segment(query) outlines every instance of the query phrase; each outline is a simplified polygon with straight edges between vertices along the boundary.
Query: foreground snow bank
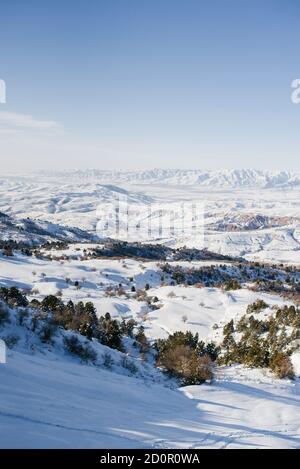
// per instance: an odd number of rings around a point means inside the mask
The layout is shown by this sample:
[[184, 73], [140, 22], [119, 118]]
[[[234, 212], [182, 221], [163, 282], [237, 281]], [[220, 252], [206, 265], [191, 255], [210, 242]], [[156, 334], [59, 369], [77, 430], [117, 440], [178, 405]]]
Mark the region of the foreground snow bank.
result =
[[259, 371], [244, 370], [240, 367], [224, 370], [213, 385], [193, 386], [184, 388], [179, 392], [149, 381], [123, 375], [92, 366], [78, 364], [68, 358], [45, 352], [45, 356], [9, 351], [6, 365], [0, 365], [0, 417], [1, 447], [7, 448], [175, 448], [241, 447], [252, 448], [295, 448], [300, 446], [300, 427], [298, 415], [300, 400], [300, 382], [276, 381]]

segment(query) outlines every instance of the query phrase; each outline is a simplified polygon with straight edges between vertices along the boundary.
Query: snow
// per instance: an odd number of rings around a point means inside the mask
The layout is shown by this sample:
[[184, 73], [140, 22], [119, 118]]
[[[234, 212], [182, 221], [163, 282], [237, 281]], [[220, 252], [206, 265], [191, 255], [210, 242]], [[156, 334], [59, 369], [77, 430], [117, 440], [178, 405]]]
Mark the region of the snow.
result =
[[[93, 301], [99, 316], [108, 312], [114, 317], [127, 319], [133, 318], [145, 326], [145, 332], [149, 339], [165, 338], [170, 333], [180, 330], [189, 330], [198, 334], [201, 339], [219, 340], [219, 331], [213, 329], [214, 324], [223, 325], [232, 319], [242, 316], [246, 311], [246, 306], [261, 298], [270, 306], [277, 305], [291, 304], [278, 296], [254, 292], [245, 288], [232, 292], [227, 292], [217, 288], [200, 288], [180, 285], [172, 286], [161, 286], [161, 275], [158, 264], [154, 262], [142, 262], [131, 259], [100, 259], [86, 260], [70, 259], [69, 261], [43, 260], [18, 254], [12, 257], [5, 257], [0, 254], [0, 286], [15, 286], [32, 292], [32, 298], [42, 299], [45, 295], [61, 293], [63, 301]], [[138, 289], [143, 288], [149, 283], [148, 296], [157, 296], [159, 309], [150, 311], [145, 301], [137, 301], [131, 291], [132, 284]], [[121, 282], [127, 296], [116, 296], [110, 297], [106, 295], [106, 289], [110, 286], [118, 287]], [[194, 267], [212, 264], [207, 261], [195, 261], [188, 263], [183, 261], [171, 263], [176, 265]], [[80, 256], [83, 248], [88, 249], [88, 244], [73, 246], [70, 251], [71, 255], [75, 253]], [[267, 309], [260, 314], [260, 319], [269, 314], [271, 310]], [[80, 281], [80, 290], [74, 286], [74, 281]], [[182, 320], [186, 316], [186, 323]], [[65, 281], [70, 278], [70, 282]]]
[[[158, 170], [139, 172], [115, 172], [91, 170], [70, 172], [42, 173], [35, 175], [22, 175], [4, 176], [0, 178], [0, 211], [21, 218], [28, 217], [71, 227], [77, 227], [95, 234], [98, 221], [97, 208], [105, 203], [110, 202], [120, 194], [127, 196], [129, 203], [138, 204], [163, 203], [166, 207], [175, 202], [201, 202], [204, 206], [204, 246], [210, 250], [223, 254], [237, 256], [244, 256], [248, 259], [300, 263], [299, 210], [300, 175], [287, 172], [244, 170], [204, 171], [200, 170]], [[202, 232], [195, 236], [190, 235], [164, 240], [174, 247], [186, 245], [192, 247], [203, 247]], [[225, 220], [225, 231], [219, 230]], [[232, 223], [236, 228], [232, 232]]]
[[299, 432], [300, 428], [299, 419], [299, 382], [293, 383], [288, 381], [274, 382], [274, 379], [269, 377], [260, 370], [246, 370], [242, 367], [238, 366], [225, 369], [221, 372], [216, 383], [211, 386], [208, 393], [206, 386], [191, 386], [183, 388], [184, 395], [198, 402], [197, 407], [203, 414], [202, 427], [207, 433], [201, 443], [204, 447], [233, 448], [299, 448]]
[[[44, 181], [48, 178], [70, 178], [82, 181], [97, 181], [103, 183], [107, 182], [111, 185], [127, 182], [134, 184], [164, 184], [187, 185], [197, 185], [207, 187], [219, 187], [223, 188], [244, 187], [254, 187], [271, 188], [294, 187], [300, 185], [300, 174], [287, 171], [265, 171], [253, 169], [232, 169], [210, 170], [193, 169], [189, 170], [183, 169], [160, 169], [133, 171], [119, 170], [121, 171], [109, 171], [94, 169], [78, 170], [43, 172], [38, 173], [39, 177]], [[33, 175], [27, 175], [27, 178], [31, 181]], [[15, 174], [11, 179], [15, 180]]]
[[[166, 380], [148, 364], [139, 364], [139, 372], [133, 377], [118, 364], [121, 354], [109, 349], [116, 363], [111, 370], [106, 370], [100, 362], [97, 366], [81, 364], [57, 347], [37, 345], [27, 333], [15, 350], [8, 350], [7, 363], [0, 365], [0, 415], [1, 447], [6, 448], [240, 448], [295, 448], [300, 446], [300, 428], [298, 414], [300, 395], [300, 381], [278, 380], [264, 370], [253, 370], [237, 367], [216, 369], [216, 380], [210, 385], [186, 387], [178, 390], [166, 386]], [[146, 334], [152, 339], [162, 337], [176, 330], [191, 330], [199, 333], [201, 338], [218, 340], [220, 331], [212, 329], [214, 323], [222, 323], [245, 312], [246, 305], [262, 297], [270, 306], [284, 303], [282, 299], [273, 295], [252, 292], [245, 289], [227, 293], [218, 289], [177, 286], [158, 286], [157, 264], [153, 262], [141, 262], [130, 259], [123, 260], [109, 259], [84, 260], [73, 259], [63, 262], [42, 260], [17, 254], [13, 258], [0, 257], [0, 285], [16, 285], [22, 288], [38, 288], [40, 292], [33, 295], [39, 298], [58, 289], [63, 291], [63, 300], [94, 301], [99, 315], [109, 311], [116, 317], [134, 317], [145, 325]], [[133, 298], [105, 296], [105, 286], [121, 282], [127, 292], [132, 287], [128, 277], [134, 277], [134, 282], [141, 287], [147, 282], [151, 285], [148, 295], [158, 295], [161, 309], [148, 311], [145, 304]], [[80, 290], [65, 282], [66, 275], [74, 280], [85, 278]], [[85, 245], [74, 245], [70, 252], [77, 255]], [[100, 356], [108, 348], [97, 344]], [[270, 314], [271, 309], [266, 309], [259, 317]], [[5, 333], [15, 333], [12, 325]], [[188, 316], [185, 324], [182, 320], [183, 315]], [[295, 355], [294, 364], [300, 363]], [[202, 263], [194, 261], [194, 266]]]
[[[216, 369], [216, 381], [211, 385], [186, 387], [179, 390], [167, 388], [149, 367], [139, 377], [128, 376], [118, 365], [107, 371], [101, 364], [97, 366], [80, 364], [58, 349], [51, 350], [33, 345], [28, 348], [28, 336], [16, 350], [8, 350], [7, 363], [0, 366], [0, 411], [1, 447], [6, 448], [244, 448], [299, 448], [300, 432], [298, 414], [300, 395], [300, 381], [277, 380], [263, 370], [252, 370], [236, 367]], [[109, 310], [116, 317], [134, 317], [141, 322], [145, 305], [132, 298], [105, 297], [104, 288], [106, 284], [122, 282], [126, 288], [130, 288], [129, 276], [134, 276], [141, 286], [148, 282], [153, 286], [147, 293], [158, 296], [163, 306], [158, 310], [149, 312], [144, 323], [149, 338], [163, 337], [176, 330], [191, 330], [199, 333], [202, 338], [217, 338], [218, 331], [212, 330], [213, 323], [221, 323], [243, 313], [247, 305], [259, 297], [271, 305], [283, 303], [279, 297], [251, 292], [245, 289], [226, 293], [218, 289], [175, 286], [158, 288], [155, 275], [156, 264], [152, 262], [142, 263], [132, 260], [121, 261], [115, 260], [70, 261], [63, 264], [16, 255], [12, 258], [0, 258], [0, 276], [2, 285], [16, 285], [28, 288], [38, 287], [40, 291], [36, 296], [40, 297], [61, 287], [63, 291], [63, 299], [93, 301], [101, 314]], [[80, 291], [65, 284], [63, 279], [67, 275], [72, 279], [86, 278]], [[117, 364], [119, 352], [111, 351]], [[187, 315], [187, 323], [182, 322], [182, 315]], [[98, 349], [103, 352], [105, 347], [98, 345]], [[42, 272], [47, 276], [39, 281]], [[269, 314], [269, 309], [259, 315]], [[99, 281], [105, 285], [98, 288]], [[169, 297], [171, 291], [176, 295]]]
[[[33, 217], [36, 230], [44, 231], [43, 239], [54, 239], [58, 236], [81, 241], [62, 250], [52, 250], [51, 255], [59, 257], [65, 254], [70, 260], [49, 260], [25, 256], [16, 251], [12, 258], [0, 254], [0, 286], [16, 286], [26, 291], [30, 298], [42, 299], [45, 295], [61, 293], [63, 301], [93, 301], [99, 316], [107, 312], [119, 319], [133, 318], [144, 326], [147, 337], [152, 341], [179, 330], [197, 332], [202, 340], [219, 342], [222, 338], [222, 326], [232, 319], [236, 320], [244, 314], [248, 305], [261, 298], [270, 306], [258, 314], [260, 320], [274, 313], [272, 306], [290, 304], [279, 296], [251, 291], [246, 288], [229, 292], [216, 288], [162, 284], [158, 263], [129, 259], [99, 259], [83, 260], [83, 250], [95, 246], [84, 241], [94, 240], [98, 206], [121, 192], [133, 203], [204, 201], [205, 245], [210, 251], [253, 260], [300, 265], [300, 224], [299, 207], [300, 175], [282, 171], [229, 170], [219, 171], [186, 170], [116, 171], [83, 171], [44, 173], [0, 178], [0, 211], [16, 217], [9, 229], [4, 218], [0, 224], [0, 239], [42, 239], [38, 233], [29, 234], [26, 217]], [[7, 364], [0, 364], [0, 447], [7, 448], [290, 448], [300, 448], [299, 402], [300, 398], [300, 352], [296, 350], [291, 357], [297, 379], [293, 380], [278, 380], [266, 370], [246, 368], [242, 366], [216, 367], [214, 383], [177, 389], [174, 384], [150, 363], [142, 363], [130, 343], [127, 350], [139, 369], [134, 377], [121, 364], [122, 353], [110, 350], [116, 364], [106, 370], [101, 359], [108, 348], [95, 343], [99, 357], [96, 365], [83, 364], [66, 353], [58, 340], [55, 346], [42, 344], [13, 324], [0, 329], [0, 337], [17, 332], [21, 337], [20, 343], [7, 353]], [[202, 238], [183, 237], [164, 240], [170, 246], [202, 247]], [[144, 289], [147, 282], [150, 286], [147, 295], [159, 298], [154, 311], [145, 301], [138, 301], [131, 289]], [[212, 261], [172, 262], [188, 268], [220, 264]], [[117, 287], [121, 283], [126, 295], [107, 295], [107, 287]], [[79, 227], [90, 233], [80, 232]]]
[[277, 381], [256, 370], [242, 371], [239, 367], [222, 371], [223, 375], [212, 385], [182, 387], [181, 392], [156, 383], [122, 375], [96, 367], [83, 365], [49, 353], [44, 356], [15, 352], [8, 352], [8, 363], [0, 366], [0, 412], [1, 448], [238, 448], [298, 448], [300, 443], [299, 406], [300, 402], [299, 382]]
[[[162, 306], [161, 308], [149, 313], [145, 322], [146, 334], [150, 337], [165, 338], [169, 335], [179, 330], [188, 331], [199, 334], [199, 338], [203, 340], [212, 340], [218, 343], [222, 338], [219, 327], [223, 326], [232, 319], [239, 318], [246, 313], [247, 306], [258, 299], [264, 300], [270, 307], [260, 314], [260, 320], [272, 313], [271, 307], [274, 305], [281, 305], [289, 303], [283, 301], [280, 297], [263, 293], [258, 293], [245, 289], [238, 290], [233, 292], [226, 292], [216, 288], [202, 288], [178, 286], [168, 286], [150, 290], [151, 295], [157, 295]], [[220, 325], [216, 331], [213, 327], [216, 324]]]

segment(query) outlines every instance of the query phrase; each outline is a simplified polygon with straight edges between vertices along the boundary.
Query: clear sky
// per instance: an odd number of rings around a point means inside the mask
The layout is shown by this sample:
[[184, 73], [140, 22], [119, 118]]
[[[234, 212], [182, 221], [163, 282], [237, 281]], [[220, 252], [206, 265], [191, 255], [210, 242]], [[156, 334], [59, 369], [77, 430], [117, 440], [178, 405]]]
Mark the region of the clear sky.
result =
[[186, 168], [202, 168], [247, 167], [300, 170], [299, 146], [300, 136], [300, 106], [291, 103], [291, 81], [300, 76], [300, 2], [295, 0], [74, 0], [2, 0], [0, 6], [0, 78], [6, 81], [8, 102], [0, 105], [0, 153], [1, 169], [94, 167], [102, 169], [167, 167]]

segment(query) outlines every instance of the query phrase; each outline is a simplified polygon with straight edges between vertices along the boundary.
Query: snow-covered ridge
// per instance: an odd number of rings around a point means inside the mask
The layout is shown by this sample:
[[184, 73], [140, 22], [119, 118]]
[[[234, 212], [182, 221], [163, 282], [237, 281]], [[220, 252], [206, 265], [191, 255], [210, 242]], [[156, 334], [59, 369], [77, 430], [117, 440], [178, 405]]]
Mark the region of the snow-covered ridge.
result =
[[77, 242], [90, 242], [96, 239], [95, 235], [90, 234], [87, 232], [75, 227], [68, 227], [46, 221], [38, 220], [33, 220], [29, 218], [17, 219], [0, 212], [0, 241], [12, 240], [16, 242], [27, 244], [43, 244], [50, 241]]
[[153, 184], [157, 183], [161, 184], [196, 185], [205, 187], [224, 188], [251, 188], [255, 187], [264, 188], [292, 188], [296, 186], [300, 186], [300, 173], [295, 173], [288, 171], [277, 171], [249, 169], [226, 169], [222, 170], [182, 169], [158, 169], [134, 171], [118, 170], [107, 170], [93, 169], [81, 170], [77, 170], [48, 172], [39, 173], [45, 177], [69, 177], [79, 179], [95, 179], [99, 182], [105, 182], [106, 181], [118, 183], [125, 182], [136, 184]]

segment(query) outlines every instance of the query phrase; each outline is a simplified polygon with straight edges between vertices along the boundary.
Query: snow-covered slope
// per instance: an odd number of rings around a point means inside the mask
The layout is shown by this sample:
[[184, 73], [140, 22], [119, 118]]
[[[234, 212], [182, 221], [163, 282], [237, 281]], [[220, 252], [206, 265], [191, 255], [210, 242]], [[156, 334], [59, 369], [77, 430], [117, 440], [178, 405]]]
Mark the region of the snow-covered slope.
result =
[[300, 448], [300, 433], [298, 411], [300, 403], [300, 384], [287, 381], [275, 381], [260, 371], [245, 371], [240, 367], [224, 370], [213, 385], [195, 386], [174, 390], [155, 384], [102, 369], [77, 363], [48, 352], [43, 356], [17, 352], [9, 352], [7, 365], [0, 365], [0, 420], [1, 436], [0, 447], [5, 448], [240, 448]]
[[[7, 363], [0, 365], [0, 408], [1, 448], [240, 448], [298, 448], [300, 443], [300, 429], [298, 415], [300, 400], [300, 381], [276, 380], [265, 370], [248, 370], [240, 366], [217, 368], [215, 381], [211, 385], [191, 386], [177, 389], [149, 364], [134, 358], [138, 369], [134, 374], [122, 366], [122, 353], [108, 348], [94, 341], [90, 345], [97, 353], [97, 361], [93, 364], [82, 363], [74, 356], [69, 355], [61, 346], [63, 338], [70, 333], [59, 328], [49, 344], [42, 343], [38, 338], [38, 330], [33, 331], [11, 317], [8, 326], [0, 326], [0, 336], [12, 341], [17, 336], [19, 341], [7, 354]], [[104, 354], [110, 352], [114, 363], [108, 370], [103, 361]]]
[[[191, 386], [178, 389], [155, 368], [150, 360], [146, 363], [134, 353], [133, 345], [126, 350], [139, 369], [135, 375], [121, 365], [122, 353], [93, 341], [92, 345], [98, 354], [96, 364], [81, 364], [78, 358], [70, 356], [62, 346], [62, 336], [72, 332], [58, 329], [52, 343], [42, 343], [37, 332], [11, 319], [10, 323], [0, 325], [0, 337], [11, 343], [18, 334], [19, 340], [8, 351], [6, 364], [0, 364], [0, 424], [1, 434], [0, 447], [7, 448], [231, 448], [298, 448], [300, 444], [300, 428], [298, 414], [300, 390], [299, 380], [278, 380], [265, 369], [247, 369], [241, 366], [217, 367], [212, 385]], [[158, 263], [131, 259], [86, 259], [82, 256], [89, 245], [77, 244], [64, 249], [50, 252], [55, 256], [69, 255], [67, 259], [44, 259], [15, 252], [13, 257], [0, 256], [0, 286], [15, 286], [27, 292], [29, 298], [41, 299], [46, 295], [59, 293], [63, 301], [93, 301], [99, 316], [108, 312], [116, 319], [134, 319], [145, 327], [145, 333], [150, 340], [167, 337], [168, 333], [189, 330], [198, 332], [201, 339], [219, 341], [223, 325], [232, 318], [240, 318], [245, 312], [247, 305], [259, 298], [267, 302], [270, 307], [258, 315], [261, 319], [274, 312], [271, 306], [291, 303], [278, 296], [243, 289], [228, 292], [218, 288], [198, 288], [186, 285], [162, 285], [161, 272]], [[131, 287], [144, 288], [148, 282], [147, 295], [159, 297], [154, 311], [145, 301], [137, 298]], [[211, 261], [173, 262], [188, 268], [213, 264]], [[115, 363], [109, 369], [104, 366], [103, 354], [109, 350]], [[107, 287], [118, 287], [121, 282], [125, 293], [107, 295]]]
[[54, 177], [44, 179], [39, 176], [32, 176], [28, 177], [0, 177], [0, 211], [6, 214], [16, 216], [22, 218], [27, 217], [38, 219], [72, 227], [95, 231], [98, 220], [97, 215], [98, 206], [105, 203], [110, 203], [122, 196], [127, 197], [128, 203], [150, 203], [152, 198], [141, 192], [133, 191], [128, 191], [113, 184], [103, 184], [90, 180], [81, 180], [70, 178], [59, 179]]
[[[256, 293], [246, 289], [239, 290], [235, 292], [227, 292], [217, 288], [199, 288], [192, 286], [187, 287], [182, 285], [170, 286], [161, 286], [161, 271], [156, 262], [143, 262], [132, 259], [98, 259], [82, 260], [81, 256], [86, 245], [76, 245], [62, 252], [58, 250], [57, 255], [69, 254], [71, 258], [62, 262], [58, 259], [50, 261], [25, 256], [17, 253], [12, 257], [6, 257], [0, 254], [0, 286], [8, 287], [15, 286], [27, 292], [32, 292], [32, 296], [41, 300], [46, 295], [60, 293], [64, 302], [71, 300], [75, 303], [81, 301], [92, 301], [96, 308], [99, 315], [109, 312], [112, 316], [121, 319], [135, 319], [146, 327], [145, 332], [151, 341], [158, 338], [165, 338], [170, 333], [180, 330], [190, 330], [194, 333], [198, 332], [201, 339], [216, 337], [213, 328], [214, 324], [224, 324], [238, 315], [244, 315], [247, 305], [259, 298], [272, 305], [290, 304], [278, 296], [261, 293]], [[157, 296], [159, 309], [151, 311], [147, 305], [146, 301], [140, 301], [130, 292], [133, 285], [138, 289], [144, 289], [146, 284], [150, 285], [149, 296]], [[211, 265], [212, 261], [194, 261], [193, 263], [187, 262], [173, 262], [172, 265], [182, 265], [187, 268]], [[127, 295], [118, 295], [108, 296], [106, 292], [108, 287], [118, 287], [120, 282]], [[80, 282], [80, 289], [76, 288], [75, 281]], [[186, 323], [181, 319], [186, 316]]]
[[28, 218], [24, 219], [16, 219], [15, 217], [9, 216], [0, 212], [0, 240], [5, 241], [9, 240], [30, 245], [33, 244], [43, 244], [49, 241], [78, 242], [90, 242], [96, 239], [95, 235], [86, 232], [78, 228], [66, 227], [50, 222], [39, 220], [33, 220]]

